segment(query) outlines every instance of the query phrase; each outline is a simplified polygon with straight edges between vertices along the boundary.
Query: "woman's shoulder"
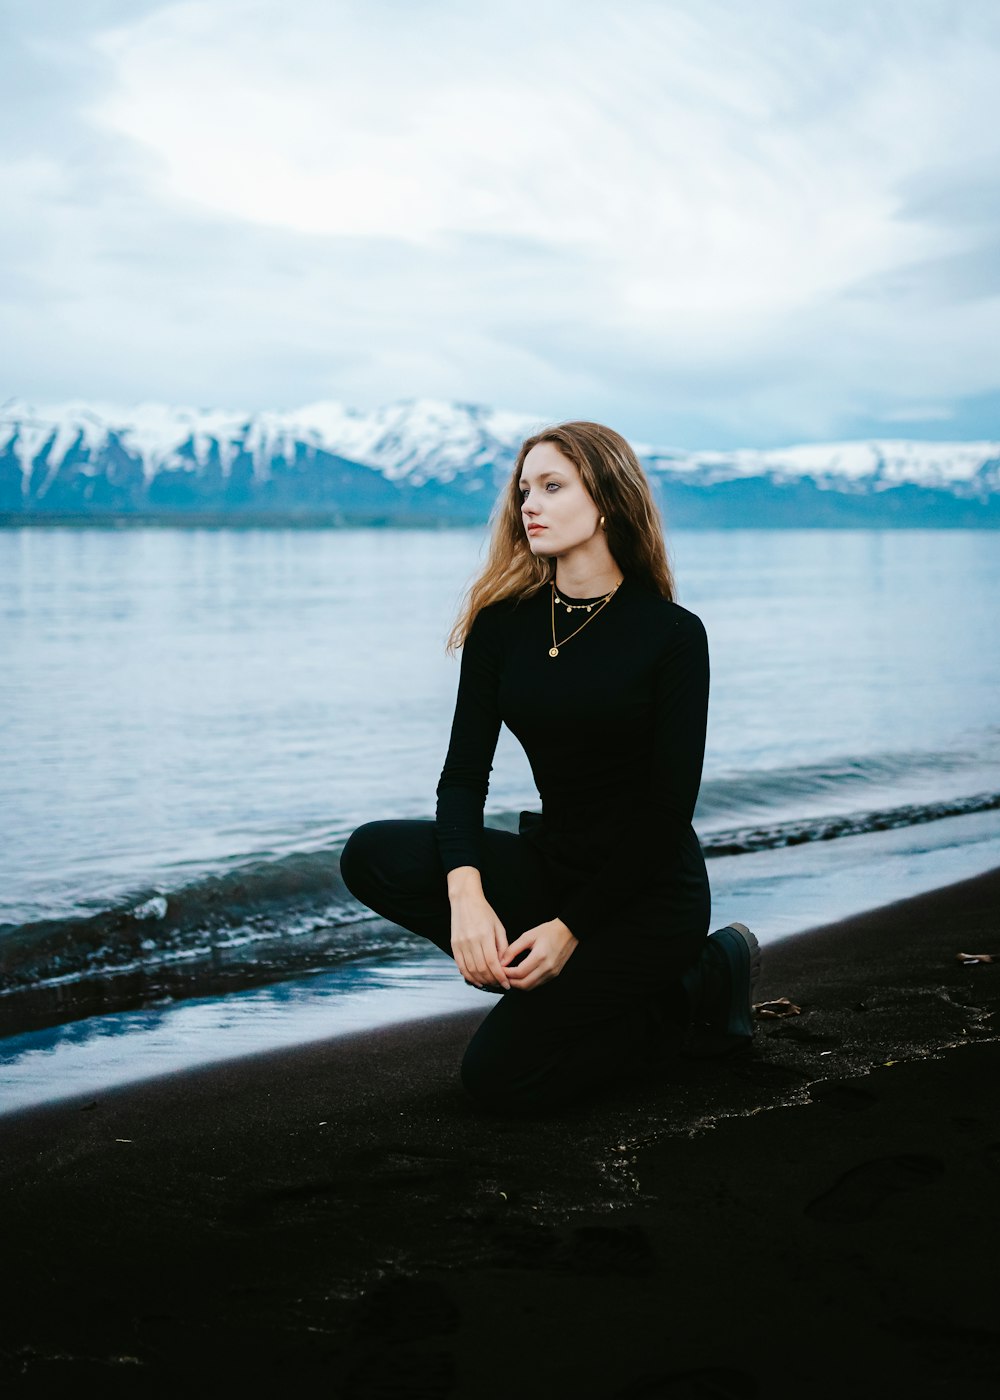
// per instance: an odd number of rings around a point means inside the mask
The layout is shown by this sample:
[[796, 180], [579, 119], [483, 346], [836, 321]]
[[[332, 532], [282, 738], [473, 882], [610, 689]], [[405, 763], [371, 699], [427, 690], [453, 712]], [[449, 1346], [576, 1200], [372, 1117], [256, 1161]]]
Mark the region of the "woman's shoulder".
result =
[[517, 608], [524, 600], [517, 597], [506, 597], [483, 605], [475, 614], [468, 629], [467, 640], [489, 640], [503, 636]]
[[701, 638], [706, 636], [705, 626], [699, 615], [676, 601], [665, 598], [648, 585], [642, 584], [634, 589], [633, 594], [646, 619], [660, 631], [670, 638], [684, 637]]
[[475, 615], [474, 623], [482, 622], [486, 626], [494, 626], [515, 615], [522, 610], [537, 602], [542, 595], [542, 590], [536, 590], [529, 594], [509, 595], [484, 605]]

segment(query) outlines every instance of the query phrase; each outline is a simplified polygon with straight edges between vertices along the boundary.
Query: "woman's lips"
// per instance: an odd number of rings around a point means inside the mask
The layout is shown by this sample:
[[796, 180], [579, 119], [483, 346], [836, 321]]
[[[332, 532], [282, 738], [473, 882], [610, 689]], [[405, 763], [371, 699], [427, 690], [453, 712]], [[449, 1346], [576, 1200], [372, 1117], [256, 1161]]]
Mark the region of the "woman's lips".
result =
[[532, 524], [527, 527], [528, 534], [545, 529], [546, 527], [536, 524]]

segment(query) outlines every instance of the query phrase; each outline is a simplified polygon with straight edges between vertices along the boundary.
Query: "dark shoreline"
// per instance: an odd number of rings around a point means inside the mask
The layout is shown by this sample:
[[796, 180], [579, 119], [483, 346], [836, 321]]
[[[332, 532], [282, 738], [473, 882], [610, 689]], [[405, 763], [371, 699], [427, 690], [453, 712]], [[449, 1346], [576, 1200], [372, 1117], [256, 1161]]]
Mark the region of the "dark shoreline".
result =
[[986, 1394], [1000, 1364], [1000, 1327], [995, 1314], [996, 1192], [1000, 1170], [998, 965], [960, 966], [958, 952], [1000, 954], [1000, 869], [767, 946], [759, 999], [790, 996], [803, 1015], [759, 1022], [753, 1053], [726, 1063], [673, 1062], [639, 1083], [549, 1121], [491, 1119], [475, 1112], [455, 1076], [462, 1048], [484, 1009], [204, 1068], [0, 1118], [6, 1208], [1, 1376], [24, 1394], [50, 1395], [87, 1379], [121, 1394], [167, 1393], [180, 1384], [272, 1386], [309, 1379], [334, 1396], [508, 1396], [511, 1391], [573, 1397], [760, 1396], [791, 1388], [805, 1396]]

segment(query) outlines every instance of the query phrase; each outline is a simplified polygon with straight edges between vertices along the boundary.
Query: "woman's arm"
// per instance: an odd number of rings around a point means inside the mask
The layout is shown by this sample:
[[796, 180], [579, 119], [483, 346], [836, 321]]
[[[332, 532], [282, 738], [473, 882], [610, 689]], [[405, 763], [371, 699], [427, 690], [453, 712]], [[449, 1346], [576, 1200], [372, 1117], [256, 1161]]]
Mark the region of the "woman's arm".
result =
[[481, 838], [484, 806], [501, 723], [498, 704], [498, 693], [501, 665], [501, 643], [497, 617], [492, 609], [481, 610], [476, 616], [462, 650], [460, 678], [448, 750], [438, 783], [435, 834], [446, 873], [465, 867], [481, 870]]
[[495, 614], [484, 610], [477, 614], [463, 648], [459, 686], [448, 751], [437, 788], [436, 837], [447, 878], [451, 917], [451, 942], [454, 959], [464, 979], [475, 986], [498, 985], [509, 990], [508, 975], [500, 960], [508, 947], [505, 929], [484, 895], [481, 876], [481, 846], [484, 807], [500, 725], [498, 693], [501, 664], [501, 643]]
[[701, 779], [706, 737], [709, 687], [709, 662], [707, 636], [700, 618], [685, 610], [678, 615], [676, 628], [657, 663], [654, 681], [654, 722], [649, 791], [646, 802], [634, 808], [620, 824], [604, 860], [585, 883], [573, 889], [564, 900], [558, 915], [576, 938], [583, 940], [612, 925], [624, 906], [653, 886], [662, 866], [679, 844], [692, 820]]

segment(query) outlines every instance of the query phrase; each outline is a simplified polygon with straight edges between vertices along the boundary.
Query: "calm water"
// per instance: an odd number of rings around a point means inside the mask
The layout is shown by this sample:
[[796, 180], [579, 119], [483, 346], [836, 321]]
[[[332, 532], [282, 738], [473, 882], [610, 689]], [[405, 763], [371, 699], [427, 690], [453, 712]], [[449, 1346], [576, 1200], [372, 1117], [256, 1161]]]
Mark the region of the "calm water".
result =
[[[174, 999], [359, 965], [376, 970], [427, 951], [358, 908], [340, 884], [336, 857], [356, 824], [380, 816], [429, 816], [447, 744], [459, 664], [443, 647], [463, 590], [483, 558], [482, 531], [30, 529], [0, 531], [0, 823], [0, 936], [9, 1030], [157, 1001], [172, 1015]], [[670, 540], [682, 602], [705, 620], [712, 653], [712, 696], [705, 778], [695, 823], [709, 858], [717, 922], [744, 917], [766, 940], [1000, 863], [1000, 540], [992, 532], [680, 532]], [[526, 758], [505, 730], [496, 757], [486, 819], [513, 827], [519, 809], [539, 806]]]

